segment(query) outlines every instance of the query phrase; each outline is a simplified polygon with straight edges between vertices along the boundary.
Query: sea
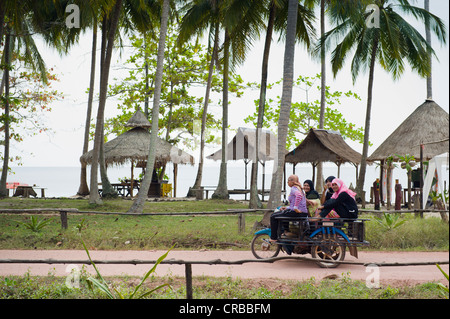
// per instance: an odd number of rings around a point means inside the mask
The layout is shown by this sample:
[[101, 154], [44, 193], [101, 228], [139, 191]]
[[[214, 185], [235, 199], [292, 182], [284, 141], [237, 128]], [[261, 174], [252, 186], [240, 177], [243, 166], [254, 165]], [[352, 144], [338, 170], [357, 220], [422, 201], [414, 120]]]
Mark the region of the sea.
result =
[[[33, 186], [45, 188], [45, 196], [50, 198], [69, 197], [76, 195], [80, 184], [80, 167], [30, 167], [21, 166], [12, 167], [7, 179], [8, 183], [17, 182]], [[247, 165], [247, 173], [244, 162], [235, 161], [227, 164], [227, 183], [228, 189], [250, 189], [251, 163]], [[176, 197], [185, 197], [189, 189], [194, 183], [198, 169], [197, 165], [178, 165]], [[333, 176], [339, 177], [349, 186], [356, 186], [356, 168], [352, 165], [346, 164], [341, 166], [339, 171], [336, 165], [325, 163], [323, 170], [324, 177]], [[215, 162], [209, 165], [205, 162], [202, 181], [201, 185], [213, 188], [218, 185], [220, 166]], [[119, 179], [131, 178], [131, 166], [108, 167], [108, 177], [111, 183], [118, 183]], [[379, 165], [368, 165], [365, 180], [366, 201], [370, 199], [370, 188], [380, 175]], [[295, 168], [295, 174], [299, 176], [300, 180], [312, 179], [313, 173], [311, 164], [298, 164]], [[405, 188], [407, 187], [407, 174], [405, 169], [395, 168], [393, 172], [393, 181], [398, 179], [400, 184]], [[264, 189], [270, 189], [272, 173], [271, 161], [267, 163], [265, 168]], [[169, 163], [166, 169], [167, 180], [173, 184], [174, 179], [173, 166]], [[258, 189], [262, 189], [263, 177], [263, 170], [260, 164], [258, 171]], [[294, 167], [290, 164], [286, 164], [286, 171], [287, 177], [294, 172]], [[245, 195], [230, 195], [230, 199], [245, 200]], [[135, 179], [141, 172], [139, 168], [134, 168]], [[88, 165], [88, 186], [89, 182], [90, 171]], [[446, 176], [446, 185], [448, 185], [448, 170]], [[37, 189], [38, 198], [41, 194]]]

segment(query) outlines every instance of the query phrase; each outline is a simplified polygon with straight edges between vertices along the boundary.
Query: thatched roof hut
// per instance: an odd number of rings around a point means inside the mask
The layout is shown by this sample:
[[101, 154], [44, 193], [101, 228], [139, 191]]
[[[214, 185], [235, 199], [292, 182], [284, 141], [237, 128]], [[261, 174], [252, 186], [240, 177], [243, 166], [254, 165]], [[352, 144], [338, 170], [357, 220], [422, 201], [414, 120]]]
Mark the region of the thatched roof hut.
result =
[[[109, 141], [104, 144], [104, 153], [105, 163], [107, 166], [114, 165], [122, 165], [128, 162], [146, 161], [148, 157], [150, 141], [150, 133], [147, 129], [140, 127], [136, 127], [128, 131]], [[156, 161], [160, 167], [161, 166], [168, 162], [171, 162], [179, 164], [194, 164], [194, 157], [172, 145], [168, 142], [158, 137], [157, 139], [156, 152]], [[80, 161], [87, 164], [91, 164], [93, 155], [93, 149], [80, 157]]]
[[339, 166], [343, 163], [349, 162], [357, 166], [361, 160], [361, 154], [352, 149], [343, 139], [340, 133], [332, 131], [319, 129], [310, 129], [309, 133], [301, 143], [292, 151], [286, 154], [285, 159], [286, 162], [295, 164], [300, 163], [312, 163], [314, 167], [319, 162], [334, 162]]
[[[249, 128], [239, 127], [236, 134], [227, 146], [226, 160], [244, 160], [245, 165], [244, 186], [246, 191], [248, 186], [247, 179], [247, 166], [250, 161], [255, 161], [256, 157], [256, 128]], [[265, 186], [265, 163], [275, 159], [277, 155], [277, 137], [270, 131], [261, 129], [259, 134], [260, 148], [258, 156], [258, 160], [262, 165], [263, 169], [262, 186], [263, 190]], [[221, 149], [206, 157], [207, 159], [211, 159], [217, 161], [222, 159], [222, 149]], [[264, 201], [264, 190], [262, 192], [262, 198]], [[245, 194], [245, 200], [247, 197], [246, 192]], [[228, 191], [231, 193], [234, 191]]]
[[408, 118], [403, 121], [400, 125], [372, 154], [368, 159], [368, 161], [384, 160], [391, 155], [394, 156], [394, 160], [399, 160], [397, 155], [403, 156], [407, 154], [412, 155], [418, 160], [420, 157], [420, 145], [424, 144], [423, 153], [423, 160], [428, 160], [449, 150], [449, 114], [436, 103], [432, 100], [427, 99], [424, 103], [417, 108]]
[[[133, 174], [134, 167], [136, 162], [141, 167], [145, 167], [149, 152], [151, 134], [148, 129], [151, 125], [144, 114], [138, 110], [129, 120], [125, 126], [133, 128], [126, 132], [109, 141], [104, 144], [104, 157], [106, 166], [115, 165], [123, 165], [127, 163], [131, 163], [131, 176], [132, 184], [134, 179]], [[171, 161], [174, 165], [174, 180], [173, 193], [176, 198], [177, 164], [194, 164], [194, 157], [157, 136], [156, 143], [155, 169], [161, 167]], [[91, 164], [93, 156], [93, 149], [80, 157], [81, 163]], [[158, 188], [154, 193], [159, 194], [159, 183]], [[133, 193], [131, 189], [131, 197]]]
[[[227, 146], [227, 160], [248, 160], [250, 161], [255, 159], [256, 151], [256, 129], [239, 127], [236, 134]], [[277, 138], [271, 131], [265, 130], [261, 130], [259, 135], [260, 145], [260, 150], [258, 156], [259, 161], [264, 162], [275, 159], [277, 155]], [[216, 160], [221, 160], [222, 156], [222, 149], [221, 149], [206, 157], [208, 159]]]
[[[146, 161], [149, 153], [150, 137], [151, 133], [147, 130], [152, 126], [142, 111], [138, 110], [125, 124], [126, 127], [132, 127], [134, 128], [105, 143], [104, 146], [104, 156], [106, 165], [122, 165], [128, 162], [133, 162]], [[168, 162], [172, 162], [178, 164], [194, 164], [194, 157], [169, 143], [161, 138], [157, 137], [156, 154], [156, 166], [163, 166]], [[93, 155], [92, 150], [81, 156], [80, 160], [82, 163], [91, 164]]]

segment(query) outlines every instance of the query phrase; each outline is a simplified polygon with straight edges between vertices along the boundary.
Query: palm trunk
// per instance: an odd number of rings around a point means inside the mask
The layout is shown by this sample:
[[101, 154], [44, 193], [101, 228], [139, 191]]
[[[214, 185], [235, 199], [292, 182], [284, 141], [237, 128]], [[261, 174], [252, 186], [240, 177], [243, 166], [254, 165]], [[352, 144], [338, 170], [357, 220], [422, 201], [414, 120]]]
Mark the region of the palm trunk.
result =
[[378, 35], [375, 35], [371, 55], [370, 70], [369, 74], [368, 93], [366, 113], [365, 126], [363, 148], [363, 150], [361, 159], [359, 177], [357, 183], [357, 192], [360, 197], [365, 201], [363, 188], [364, 188], [368, 151], [369, 141], [370, 125], [372, 102], [373, 87], [374, 77], [374, 73], [376, 57], [378, 46], [379, 40]]
[[[202, 118], [200, 138], [200, 154], [197, 175], [194, 184], [192, 188], [199, 189], [201, 186], [203, 169], [204, 155], [205, 140], [206, 124], [208, 107], [213, 75], [215, 62], [217, 56], [219, 36], [219, 26], [217, 22], [215, 29], [214, 41], [209, 70], [206, 89], [203, 111]], [[195, 196], [190, 190], [186, 196]]]
[[250, 197], [249, 208], [258, 208], [263, 207], [258, 196], [257, 182], [259, 158], [260, 142], [260, 133], [262, 128], [265, 108], [267, 87], [268, 69], [269, 56], [274, 24], [275, 14], [275, 6], [272, 0], [271, 2], [268, 25], [267, 28], [263, 58], [261, 80], [260, 99], [259, 101], [258, 112], [255, 147], [255, 157], [252, 163], [251, 183], [250, 190]]
[[[325, 50], [325, 46], [321, 46], [321, 91], [320, 112], [319, 125], [319, 129], [324, 129], [324, 118], [326, 99], [326, 72], [325, 55], [326, 57]], [[319, 162], [317, 165], [317, 172], [315, 184], [315, 188], [318, 190], [323, 190], [323, 163]], [[320, 29], [321, 37], [323, 37], [325, 30], [325, 0], [321, 0], [320, 7]]]
[[152, 122], [149, 153], [146, 168], [146, 172], [136, 199], [128, 211], [130, 213], [142, 213], [146, 199], [147, 199], [155, 163], [156, 151], [155, 147], [158, 133], [159, 113], [159, 106], [160, 102], [163, 72], [164, 55], [168, 21], [170, 0], [164, 0], [162, 9], [160, 33], [157, 58], [157, 68], [155, 78], [154, 101], [152, 111]]
[[8, 190], [6, 186], [7, 180], [9, 159], [10, 139], [9, 134], [10, 136], [10, 118], [9, 89], [9, 77], [10, 55], [10, 41], [11, 36], [8, 28], [6, 28], [6, 36], [4, 49], [5, 65], [4, 73], [5, 85], [5, 94], [4, 98], [5, 112], [4, 116], [5, 120], [4, 125], [4, 146], [3, 161], [2, 172], [0, 182], [0, 197], [8, 197]]
[[[427, 78], [427, 99], [432, 99], [432, 55], [431, 50], [430, 48], [428, 51], [428, 56], [430, 68], [430, 73], [428, 77]], [[431, 49], [431, 40], [430, 24], [429, 19], [425, 18], [425, 26], [426, 40]], [[424, 6], [425, 10], [429, 12], [429, 0], [425, 0], [424, 2]]]
[[228, 133], [228, 103], [229, 61], [229, 52], [230, 40], [229, 35], [227, 30], [225, 30], [224, 57], [223, 82], [223, 101], [222, 105], [223, 109], [222, 130], [222, 156], [220, 168], [219, 179], [218, 185], [215, 191], [212, 196], [212, 198], [216, 198], [225, 199], [229, 198], [228, 190], [227, 185], [227, 155]]
[[[296, 0], [289, 0], [288, 15], [285, 49], [283, 75], [283, 85], [278, 126], [278, 151], [277, 162], [274, 163], [272, 178], [270, 198], [269, 199], [268, 208], [273, 209], [278, 206], [281, 200], [282, 177], [283, 177], [285, 158], [286, 142], [292, 96], [294, 65], [296, 27], [297, 23], [298, 1]], [[263, 224], [268, 225], [269, 223], [269, 214], [265, 214], [262, 221]]]
[[[107, 43], [105, 53], [101, 52], [101, 65], [100, 88], [99, 105], [98, 109], [94, 143], [93, 156], [91, 168], [90, 194], [89, 203], [92, 204], [101, 204], [102, 202], [98, 193], [98, 170], [100, 150], [102, 145], [104, 118], [104, 113], [106, 102], [109, 72], [110, 67], [115, 34], [118, 27], [119, 18], [121, 10], [122, 0], [117, 0], [114, 7], [108, 28], [105, 27], [105, 31], [102, 30], [102, 50], [105, 46], [106, 32], [107, 34]], [[105, 24], [106, 18], [103, 23]]]
[[391, 208], [391, 188], [392, 170], [391, 165], [388, 161], [387, 165], [386, 182], [387, 188], [386, 186], [387, 192], [386, 197], [387, 201], [386, 206], [387, 206], [387, 210], [390, 210]]
[[[89, 90], [87, 110], [85, 126], [84, 139], [83, 149], [82, 154], [84, 154], [88, 151], [89, 139], [90, 123], [92, 111], [92, 105], [94, 92], [95, 76], [96, 55], [97, 39], [97, 25], [95, 17], [93, 29], [92, 51], [91, 58], [91, 69]], [[89, 195], [89, 189], [87, 183], [87, 166], [85, 163], [81, 163], [80, 183], [77, 195]]]

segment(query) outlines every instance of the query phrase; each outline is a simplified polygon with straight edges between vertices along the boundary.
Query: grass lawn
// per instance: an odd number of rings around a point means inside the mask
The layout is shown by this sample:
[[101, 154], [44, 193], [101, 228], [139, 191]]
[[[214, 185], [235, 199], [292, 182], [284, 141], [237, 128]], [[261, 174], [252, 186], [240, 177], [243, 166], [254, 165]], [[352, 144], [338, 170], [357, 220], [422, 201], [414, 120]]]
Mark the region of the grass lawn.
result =
[[[74, 213], [68, 215], [68, 229], [62, 229], [59, 214], [0, 214], [0, 249], [83, 249], [79, 237], [80, 229], [84, 240], [91, 248], [112, 250], [131, 249], [167, 249], [175, 244], [177, 249], [248, 249], [254, 233], [253, 224], [262, 219], [263, 212], [245, 213], [245, 232], [238, 233], [238, 215], [195, 215], [170, 216], [147, 215], [143, 216], [84, 214]], [[366, 238], [370, 243], [369, 249], [380, 250], [440, 250], [448, 251], [449, 243], [449, 227], [438, 218], [414, 218], [414, 214], [403, 214], [401, 218], [404, 223], [398, 227], [388, 229], [376, 221], [372, 216], [364, 214], [363, 218], [371, 219], [366, 223]], [[132, 201], [119, 199], [105, 200], [102, 206], [91, 207], [86, 199], [31, 199], [10, 198], [0, 200], [0, 209], [59, 208], [76, 208], [81, 211], [126, 212]], [[143, 213], [202, 212], [236, 210], [247, 208], [247, 204], [232, 200], [203, 200], [199, 201], [146, 202]], [[32, 215], [36, 222], [49, 220], [47, 224], [38, 231], [32, 231], [23, 224], [32, 224]]]

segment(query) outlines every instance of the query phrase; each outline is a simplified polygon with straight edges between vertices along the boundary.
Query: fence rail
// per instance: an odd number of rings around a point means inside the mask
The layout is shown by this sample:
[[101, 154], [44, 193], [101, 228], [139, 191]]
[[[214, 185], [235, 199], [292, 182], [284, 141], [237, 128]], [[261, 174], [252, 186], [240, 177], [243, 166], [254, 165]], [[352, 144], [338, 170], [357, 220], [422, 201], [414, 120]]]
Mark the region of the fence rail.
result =
[[[179, 212], [145, 213], [110, 212], [92, 211], [81, 211], [75, 208], [35, 208], [31, 209], [0, 209], [0, 213], [9, 214], [28, 214], [51, 213], [58, 213], [60, 214], [62, 229], [68, 229], [68, 214], [88, 214], [111, 215], [142, 216], [167, 216], [206, 215], [238, 215], [238, 224], [239, 232], [243, 232], [245, 228], [245, 213], [254, 213], [272, 211], [272, 209], [248, 209], [232, 210], [220, 211], [198, 212]], [[431, 213], [436, 213], [449, 212], [449, 210], [416, 209], [410, 210], [376, 210], [360, 209], [359, 213], [422, 213], [426, 212]]]
[[206, 215], [238, 215], [238, 228], [240, 233], [244, 232], [245, 228], [245, 213], [253, 213], [269, 211], [274, 211], [269, 209], [248, 209], [232, 210], [220, 211], [198, 212], [192, 212], [148, 213], [137, 213], [115, 212], [84, 211], [81, 211], [75, 208], [43, 208], [39, 209], [0, 209], [0, 213], [9, 214], [29, 214], [52, 213], [60, 213], [61, 224], [63, 229], [68, 229], [68, 214], [88, 214], [111, 215], [141, 216], [167, 216]]

